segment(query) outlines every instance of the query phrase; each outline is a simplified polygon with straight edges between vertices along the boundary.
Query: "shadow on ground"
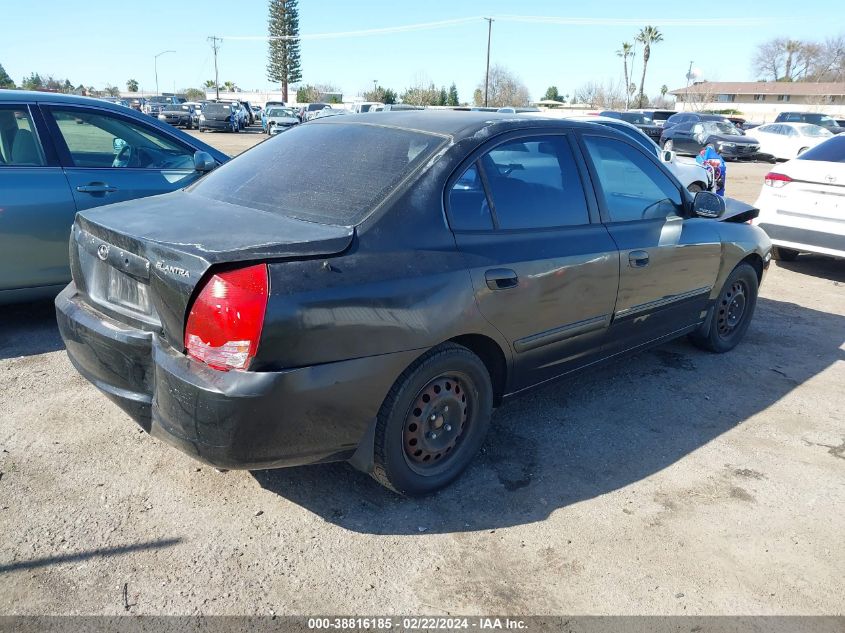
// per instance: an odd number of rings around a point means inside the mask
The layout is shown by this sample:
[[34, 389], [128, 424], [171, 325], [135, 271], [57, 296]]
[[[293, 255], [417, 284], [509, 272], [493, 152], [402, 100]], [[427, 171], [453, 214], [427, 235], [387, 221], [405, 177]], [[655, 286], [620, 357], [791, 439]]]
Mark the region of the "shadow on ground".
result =
[[557, 509], [619, 489], [662, 470], [774, 404], [798, 386], [844, 358], [845, 317], [812, 310], [793, 304], [760, 298], [757, 314], [744, 342], [730, 354], [718, 355], [700, 351], [682, 339], [515, 398], [495, 413], [487, 443], [463, 477], [445, 491], [421, 500], [400, 498], [345, 464], [330, 464], [253, 473], [261, 486], [302, 506], [330, 522], [355, 532], [383, 534], [410, 534], [486, 530], [540, 521]]
[[813, 254], [801, 254], [794, 262], [778, 261], [777, 266], [793, 272], [813, 276], [818, 278], [825, 279], [838, 283], [845, 283], [845, 260]]
[[35, 355], [65, 349], [57, 328], [54, 303], [50, 300], [41, 302], [4, 306], [0, 306], [0, 359]]

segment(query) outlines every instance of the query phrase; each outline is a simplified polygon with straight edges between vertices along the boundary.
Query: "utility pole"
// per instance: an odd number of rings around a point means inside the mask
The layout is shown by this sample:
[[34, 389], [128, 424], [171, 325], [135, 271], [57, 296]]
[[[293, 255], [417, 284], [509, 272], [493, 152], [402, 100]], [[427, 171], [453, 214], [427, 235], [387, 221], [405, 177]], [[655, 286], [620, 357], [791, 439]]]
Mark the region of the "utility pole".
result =
[[154, 55], [155, 78], [156, 82], [156, 94], [159, 94], [159, 87], [157, 69], [157, 61], [158, 57], [164, 54], [171, 53], [176, 53], [172, 50], [166, 50]]
[[488, 105], [489, 79], [490, 57], [491, 35], [493, 18], [483, 18], [483, 19], [488, 21], [488, 31], [487, 54], [486, 68], [485, 85], [484, 106], [487, 107]]
[[216, 99], [219, 100], [219, 82], [218, 71], [217, 54], [219, 46], [218, 42], [222, 42], [222, 38], [215, 36], [211, 36], [207, 38], [211, 43], [214, 55], [215, 81], [216, 95]]
[[686, 74], [687, 81], [684, 102], [684, 111], [686, 110], [687, 104], [689, 100], [689, 91], [690, 83], [693, 77], [693, 72], [692, 74], [693, 66], [694, 61], [690, 61], [689, 69], [687, 75]]

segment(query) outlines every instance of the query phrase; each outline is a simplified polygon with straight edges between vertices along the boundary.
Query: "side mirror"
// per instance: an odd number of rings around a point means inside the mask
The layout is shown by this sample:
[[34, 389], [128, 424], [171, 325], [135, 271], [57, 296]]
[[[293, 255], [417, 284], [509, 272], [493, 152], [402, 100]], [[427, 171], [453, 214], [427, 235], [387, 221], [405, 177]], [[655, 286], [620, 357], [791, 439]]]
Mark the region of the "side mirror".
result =
[[217, 163], [209, 153], [204, 151], [196, 151], [194, 155], [194, 167], [197, 172], [208, 172], [217, 167]]
[[120, 154], [121, 150], [128, 144], [124, 139], [118, 138], [113, 138], [113, 151], [115, 155]]
[[663, 150], [661, 154], [661, 158], [664, 163], [672, 163], [675, 158], [675, 152], [671, 150]]
[[700, 191], [695, 194], [692, 210], [695, 214], [702, 217], [717, 219], [723, 215], [725, 211], [725, 202], [722, 197], [714, 193], [707, 191]]

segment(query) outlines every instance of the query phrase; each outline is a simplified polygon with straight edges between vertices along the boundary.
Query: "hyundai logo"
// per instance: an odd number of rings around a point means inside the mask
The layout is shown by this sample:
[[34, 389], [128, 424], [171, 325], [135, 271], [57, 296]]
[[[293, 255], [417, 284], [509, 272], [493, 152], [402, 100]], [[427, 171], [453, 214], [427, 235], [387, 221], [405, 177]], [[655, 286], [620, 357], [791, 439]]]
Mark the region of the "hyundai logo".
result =
[[826, 182], [830, 183], [831, 184], [835, 183], [837, 180], [836, 176], [835, 176], [831, 174], [825, 177]]
[[100, 259], [104, 261], [108, 259], [110, 249], [109, 245], [105, 244], [100, 244], [97, 249], [97, 254]]

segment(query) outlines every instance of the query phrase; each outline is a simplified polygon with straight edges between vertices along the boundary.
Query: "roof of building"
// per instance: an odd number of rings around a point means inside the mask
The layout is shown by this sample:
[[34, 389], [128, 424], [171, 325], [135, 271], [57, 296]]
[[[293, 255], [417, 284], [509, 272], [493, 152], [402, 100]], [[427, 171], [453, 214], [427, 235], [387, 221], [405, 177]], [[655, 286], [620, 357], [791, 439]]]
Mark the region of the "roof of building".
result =
[[750, 94], [773, 95], [808, 96], [845, 95], [845, 82], [775, 82], [771, 81], [745, 82], [715, 82], [703, 81], [692, 84], [689, 88], [683, 87], [670, 91], [670, 94], [677, 96], [686, 94], [688, 89], [690, 94]]

